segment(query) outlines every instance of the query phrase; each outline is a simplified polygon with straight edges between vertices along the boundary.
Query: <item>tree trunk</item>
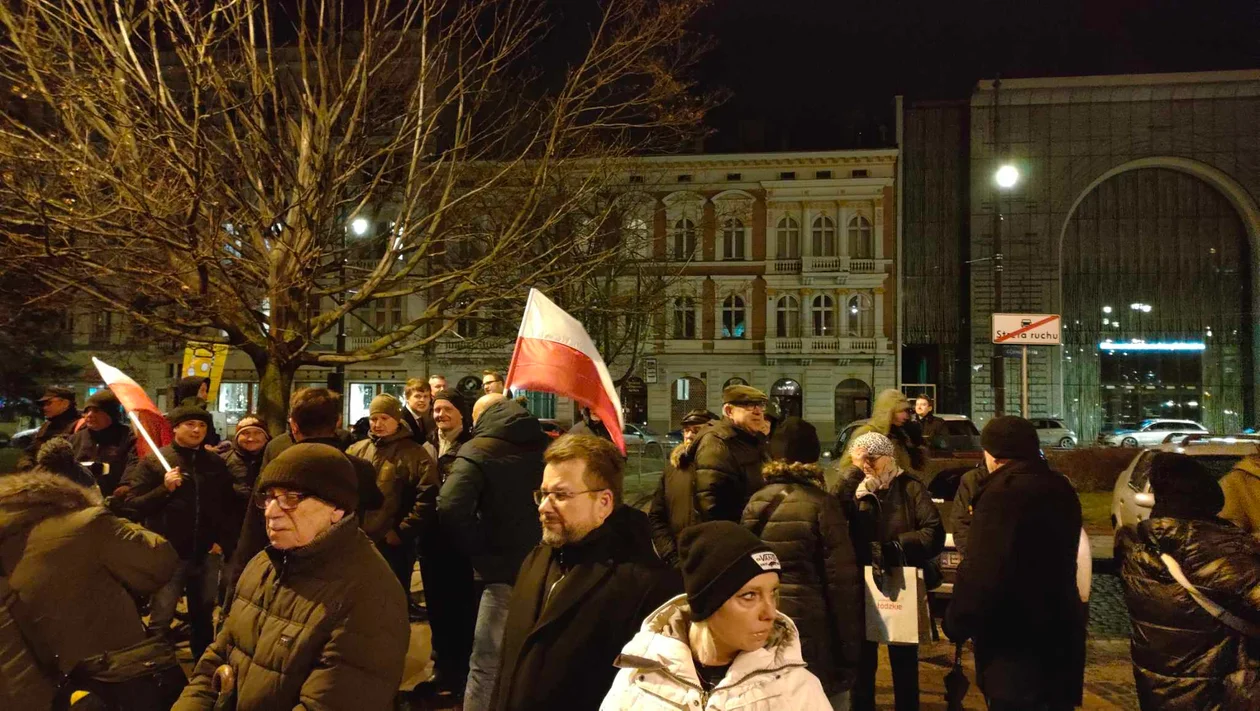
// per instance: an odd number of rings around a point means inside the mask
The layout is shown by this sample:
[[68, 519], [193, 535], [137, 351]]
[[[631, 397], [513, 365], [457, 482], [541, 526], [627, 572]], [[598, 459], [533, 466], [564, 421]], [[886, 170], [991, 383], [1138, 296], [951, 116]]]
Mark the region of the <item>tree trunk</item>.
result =
[[286, 432], [288, 410], [293, 381], [298, 365], [277, 363], [276, 359], [268, 357], [261, 363], [254, 363], [259, 374], [258, 407], [257, 415], [266, 423], [267, 428], [273, 437]]

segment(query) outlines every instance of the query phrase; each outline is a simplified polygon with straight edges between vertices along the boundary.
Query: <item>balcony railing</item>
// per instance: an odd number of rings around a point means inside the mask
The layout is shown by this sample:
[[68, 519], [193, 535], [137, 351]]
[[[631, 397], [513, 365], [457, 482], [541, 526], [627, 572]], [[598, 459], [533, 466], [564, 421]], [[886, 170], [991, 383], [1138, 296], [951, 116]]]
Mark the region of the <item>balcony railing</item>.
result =
[[869, 258], [856, 258], [845, 256], [812, 256], [808, 255], [798, 259], [778, 259], [770, 262], [769, 273], [779, 274], [818, 273], [837, 273], [878, 274], [889, 260], [884, 260]]
[[871, 353], [879, 350], [883, 339], [871, 338], [809, 337], [801, 338], [767, 338], [767, 352], [774, 354], [795, 354], [799, 355], [818, 354], [850, 354]]
[[812, 256], [804, 258], [804, 272], [842, 272], [847, 270], [847, 264], [848, 258], [837, 256]]
[[772, 271], [776, 274], [797, 274], [801, 273], [802, 267], [802, 263], [800, 259], [780, 259], [772, 262]]
[[871, 259], [851, 259], [849, 261], [848, 271], [855, 273], [876, 273], [879, 269], [879, 260]]

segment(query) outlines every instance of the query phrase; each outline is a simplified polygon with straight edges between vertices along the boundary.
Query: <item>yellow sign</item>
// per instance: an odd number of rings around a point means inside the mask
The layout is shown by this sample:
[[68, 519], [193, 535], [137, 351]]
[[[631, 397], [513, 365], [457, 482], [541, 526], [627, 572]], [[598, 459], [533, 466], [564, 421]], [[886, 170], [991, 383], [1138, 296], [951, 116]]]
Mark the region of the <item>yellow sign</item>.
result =
[[207, 396], [208, 403], [213, 405], [216, 400], [222, 375], [229, 349], [229, 345], [195, 342], [189, 342], [184, 355], [182, 370], [183, 377], [206, 377], [210, 379], [210, 383]]

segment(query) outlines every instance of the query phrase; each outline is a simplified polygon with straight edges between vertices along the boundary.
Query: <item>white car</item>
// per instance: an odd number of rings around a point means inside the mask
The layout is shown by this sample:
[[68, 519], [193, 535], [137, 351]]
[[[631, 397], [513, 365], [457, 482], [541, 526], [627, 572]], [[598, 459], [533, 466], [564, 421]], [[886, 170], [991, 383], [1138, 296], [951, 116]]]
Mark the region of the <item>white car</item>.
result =
[[1186, 420], [1164, 419], [1148, 419], [1140, 423], [1137, 428], [1117, 430], [1100, 438], [1103, 444], [1110, 446], [1137, 447], [1147, 447], [1161, 444], [1170, 433], [1179, 432], [1190, 434], [1208, 432], [1207, 428], [1196, 422]]
[[1114, 487], [1111, 520], [1116, 531], [1123, 526], [1137, 523], [1148, 518], [1155, 499], [1149, 480], [1151, 461], [1156, 453], [1163, 452], [1182, 453], [1193, 457], [1205, 466], [1219, 479], [1229, 472], [1240, 459], [1249, 455], [1260, 453], [1260, 443], [1233, 437], [1213, 437], [1190, 441], [1183, 445], [1179, 443], [1162, 444], [1140, 452], [1120, 475]]
[[1060, 419], [1032, 419], [1031, 421], [1037, 429], [1039, 440], [1042, 446], [1066, 449], [1075, 447], [1078, 441], [1076, 433], [1067, 427]]

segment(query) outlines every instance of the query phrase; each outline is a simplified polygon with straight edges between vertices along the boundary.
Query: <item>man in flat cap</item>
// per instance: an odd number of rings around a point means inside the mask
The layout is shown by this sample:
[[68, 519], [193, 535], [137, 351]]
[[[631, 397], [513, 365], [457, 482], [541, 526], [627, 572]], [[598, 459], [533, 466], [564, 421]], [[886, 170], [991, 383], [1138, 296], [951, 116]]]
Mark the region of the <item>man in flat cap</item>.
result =
[[75, 425], [81, 415], [76, 406], [76, 396], [74, 391], [68, 388], [57, 386], [49, 386], [38, 401], [45, 421], [32, 440], [30, 445], [19, 459], [16, 469], [22, 471], [34, 467], [36, 456], [43, 444], [57, 437], [69, 437], [73, 434]]

